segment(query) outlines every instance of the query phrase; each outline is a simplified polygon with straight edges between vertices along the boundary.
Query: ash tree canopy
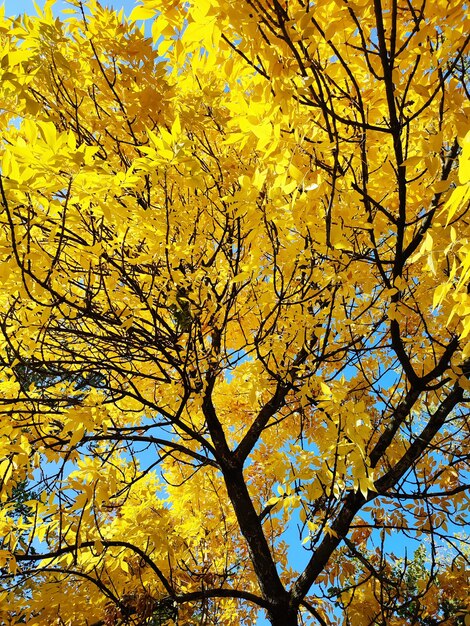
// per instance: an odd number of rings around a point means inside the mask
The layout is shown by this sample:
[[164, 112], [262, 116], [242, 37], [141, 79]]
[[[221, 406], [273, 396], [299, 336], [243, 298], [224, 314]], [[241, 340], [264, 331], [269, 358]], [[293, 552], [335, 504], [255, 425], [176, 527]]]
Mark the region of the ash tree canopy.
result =
[[469, 497], [470, 277], [469, 202], [470, 198], [469, 11], [463, 0], [145, 0], [128, 17], [91, 0], [74, 0], [59, 18], [48, 1], [37, 17], [1, 18], [0, 347], [0, 569], [0, 620], [7, 625], [253, 625], [264, 613], [273, 626], [340, 625], [468, 624]]

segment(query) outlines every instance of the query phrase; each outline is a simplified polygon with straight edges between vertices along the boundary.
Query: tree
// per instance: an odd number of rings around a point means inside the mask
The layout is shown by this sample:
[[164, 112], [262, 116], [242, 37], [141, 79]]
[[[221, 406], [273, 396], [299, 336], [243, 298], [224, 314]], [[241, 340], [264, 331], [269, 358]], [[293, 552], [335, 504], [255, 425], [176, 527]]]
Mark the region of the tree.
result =
[[[1, 283], [1, 511], [2, 623], [52, 624], [253, 624], [263, 610], [273, 626], [468, 623], [468, 499], [470, 444], [467, 406], [470, 368], [470, 245], [467, 214], [470, 197], [469, 12], [462, 0], [333, 0], [145, 1], [128, 18], [91, 0], [74, 0], [62, 20], [53, 14], [50, 1], [36, 18], [1, 19]], [[18, 519], [10, 494], [26, 480], [40, 493]], [[35, 384], [24, 385], [24, 368], [36, 373]], [[408, 558], [423, 543], [426, 554]]]

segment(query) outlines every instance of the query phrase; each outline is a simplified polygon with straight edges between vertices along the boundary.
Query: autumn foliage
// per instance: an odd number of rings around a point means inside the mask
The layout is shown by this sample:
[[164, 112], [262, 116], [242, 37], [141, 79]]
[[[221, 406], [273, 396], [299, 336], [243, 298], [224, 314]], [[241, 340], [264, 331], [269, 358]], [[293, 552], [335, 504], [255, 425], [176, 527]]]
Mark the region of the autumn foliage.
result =
[[463, 0], [144, 0], [127, 17], [92, 0], [73, 0], [59, 18], [49, 1], [37, 17], [0, 18], [1, 59], [0, 294], [0, 623], [7, 625], [253, 625], [263, 613], [274, 626], [318, 625], [381, 626], [469, 624], [468, 536], [470, 436], [467, 404], [470, 397], [470, 195], [469, 10]]

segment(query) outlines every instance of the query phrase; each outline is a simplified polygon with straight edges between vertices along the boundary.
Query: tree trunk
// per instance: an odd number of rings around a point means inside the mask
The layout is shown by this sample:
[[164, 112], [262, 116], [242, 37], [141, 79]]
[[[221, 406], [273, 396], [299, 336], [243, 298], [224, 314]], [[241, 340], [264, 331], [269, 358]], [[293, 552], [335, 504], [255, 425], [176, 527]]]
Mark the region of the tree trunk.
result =
[[298, 612], [295, 608], [288, 606], [282, 606], [268, 611], [268, 618], [272, 626], [298, 626]]

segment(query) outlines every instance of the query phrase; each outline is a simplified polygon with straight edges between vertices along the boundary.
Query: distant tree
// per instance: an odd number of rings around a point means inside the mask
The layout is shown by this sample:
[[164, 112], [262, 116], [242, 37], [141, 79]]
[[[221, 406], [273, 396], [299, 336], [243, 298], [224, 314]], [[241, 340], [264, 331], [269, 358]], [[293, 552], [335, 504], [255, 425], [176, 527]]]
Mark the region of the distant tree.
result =
[[[336, 605], [346, 616], [345, 624], [359, 624], [361, 619], [373, 624], [405, 623], [411, 626], [436, 626], [443, 624], [464, 626], [467, 609], [466, 601], [458, 590], [458, 586], [466, 583], [465, 560], [459, 559], [453, 563], [451, 570], [439, 571], [440, 566], [428, 560], [425, 545], [421, 545], [415, 552], [412, 559], [401, 558], [385, 564], [381, 571], [381, 586], [376, 585], [374, 578], [370, 576], [372, 563], [377, 562], [377, 554], [370, 550], [366, 557], [363, 551], [356, 556], [357, 564], [347, 585], [342, 588], [330, 587], [328, 596], [337, 598]], [[375, 615], [370, 611], [374, 609], [367, 594], [360, 586], [373, 586], [375, 597]], [[430, 604], [429, 594], [431, 590], [433, 611], [429, 612]], [[355, 550], [351, 545], [350, 557], [354, 557]]]

